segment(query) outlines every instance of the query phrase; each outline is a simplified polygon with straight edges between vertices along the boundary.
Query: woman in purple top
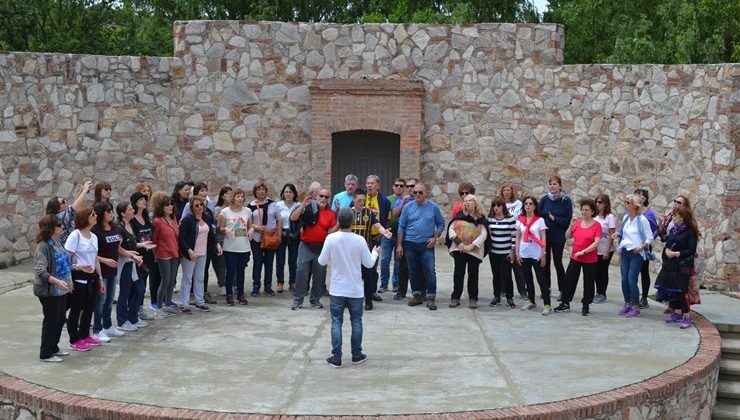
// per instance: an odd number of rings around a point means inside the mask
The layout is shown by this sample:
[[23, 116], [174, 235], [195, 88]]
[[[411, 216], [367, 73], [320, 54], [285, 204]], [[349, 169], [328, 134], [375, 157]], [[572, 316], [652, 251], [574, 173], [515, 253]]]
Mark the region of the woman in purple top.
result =
[[[647, 189], [638, 188], [633, 193], [644, 198], [643, 205], [643, 211], [642, 215], [646, 217], [649, 223], [654, 238], [658, 237], [659, 230], [656, 215], [649, 206], [649, 194]], [[651, 283], [649, 263], [651, 262], [647, 259], [643, 261], [640, 273], [641, 279], [641, 299], [639, 303], [639, 308], [644, 309], [649, 307], [647, 300], [647, 298]], [[652, 253], [652, 244], [648, 250]]]

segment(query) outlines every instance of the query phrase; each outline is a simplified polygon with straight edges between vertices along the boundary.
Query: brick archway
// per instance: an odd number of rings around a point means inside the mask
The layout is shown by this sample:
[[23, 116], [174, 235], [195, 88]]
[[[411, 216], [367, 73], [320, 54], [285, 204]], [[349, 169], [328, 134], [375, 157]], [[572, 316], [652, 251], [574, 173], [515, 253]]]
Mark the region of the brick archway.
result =
[[324, 185], [329, 185], [331, 178], [332, 133], [356, 130], [373, 130], [394, 133], [400, 136], [400, 177], [420, 177], [420, 170], [422, 122], [422, 100], [424, 89], [422, 81], [402, 80], [370, 80], [327, 79], [314, 81], [309, 84], [312, 105], [311, 178], [320, 182]]

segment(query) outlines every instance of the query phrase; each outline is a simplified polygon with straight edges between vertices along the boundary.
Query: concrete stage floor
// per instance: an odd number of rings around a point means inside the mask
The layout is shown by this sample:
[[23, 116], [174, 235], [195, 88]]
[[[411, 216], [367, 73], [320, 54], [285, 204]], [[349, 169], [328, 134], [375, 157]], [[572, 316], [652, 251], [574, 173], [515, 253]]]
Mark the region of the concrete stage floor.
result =
[[[48, 364], [37, 361], [42, 309], [28, 286], [0, 295], [0, 371], [42, 385], [92, 397], [165, 406], [251, 413], [348, 415], [369, 414], [430, 413], [521, 406], [588, 395], [638, 382], [680, 365], [695, 354], [700, 340], [695, 328], [683, 330], [663, 322], [662, 305], [654, 303], [635, 320], [616, 316], [622, 302], [617, 267], [612, 267], [608, 303], [591, 306], [591, 317], [580, 316], [580, 286], [570, 313], [541, 316], [541, 299], [535, 312], [488, 307], [492, 294], [490, 267], [486, 260], [481, 266], [480, 308], [469, 310], [465, 295], [460, 308], [448, 308], [452, 283], [452, 261], [443, 248], [437, 248], [438, 311], [433, 312], [422, 306], [413, 308], [385, 293], [384, 300], [364, 315], [364, 351], [370, 359], [363, 365], [350, 364], [349, 321], [346, 313], [344, 328], [344, 367], [335, 370], [324, 363], [331, 351], [328, 297], [322, 300], [326, 308], [290, 311], [291, 294], [251, 298], [247, 307], [227, 307], [222, 297], [211, 313], [197, 313], [152, 321], [149, 326], [85, 353], [74, 353], [61, 364]], [[30, 265], [0, 271], [0, 286], [32, 278]], [[65, 330], [60, 343], [66, 348], [68, 338]], [[247, 269], [247, 278], [251, 278], [251, 265]], [[524, 301], [515, 297], [518, 306]]]

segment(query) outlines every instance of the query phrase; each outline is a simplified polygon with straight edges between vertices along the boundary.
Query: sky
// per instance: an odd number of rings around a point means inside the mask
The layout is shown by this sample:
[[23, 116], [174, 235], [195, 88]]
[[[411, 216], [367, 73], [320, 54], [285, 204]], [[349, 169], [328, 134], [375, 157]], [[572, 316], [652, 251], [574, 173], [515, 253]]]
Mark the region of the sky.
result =
[[533, 0], [533, 2], [535, 6], [540, 14], [540, 15], [546, 11], [548, 3], [548, 0]]

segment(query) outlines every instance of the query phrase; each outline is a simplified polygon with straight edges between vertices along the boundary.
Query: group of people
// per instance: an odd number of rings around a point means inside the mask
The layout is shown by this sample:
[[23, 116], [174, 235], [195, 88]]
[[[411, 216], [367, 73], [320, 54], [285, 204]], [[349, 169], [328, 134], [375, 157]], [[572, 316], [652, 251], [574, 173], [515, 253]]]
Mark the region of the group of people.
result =
[[[146, 326], [148, 320], [196, 311], [208, 312], [217, 301], [208, 291], [208, 269], [212, 265], [227, 305], [248, 305], [244, 271], [252, 258], [252, 297], [269, 296], [288, 290], [293, 292], [291, 310], [301, 310], [308, 294], [310, 307], [323, 308], [321, 301], [326, 292], [326, 265], [330, 260], [333, 266], [330, 286], [333, 354], [327, 363], [341, 366], [341, 321], [343, 309], [348, 307], [353, 327], [353, 363], [367, 358], [361, 352], [361, 310], [371, 310], [388, 290], [395, 292], [394, 301], [409, 298], [408, 305], [437, 310], [437, 285], [434, 248], [442, 236], [454, 262], [453, 289], [449, 307], [459, 307], [467, 272], [468, 306], [478, 308], [479, 264], [488, 256], [492, 272], [494, 295], [489, 305], [514, 307], [514, 283], [527, 311], [536, 309], [535, 277], [543, 304], [543, 315], [551, 314], [551, 259], [555, 268], [560, 303], [553, 312], [568, 312], [582, 271], [584, 280], [582, 315], [589, 315], [589, 304], [605, 303], [610, 259], [619, 252], [624, 304], [619, 314], [633, 318], [648, 306], [646, 298], [650, 284], [649, 269], [654, 238], [664, 239], [663, 267], [656, 281], [660, 299], [670, 301], [666, 321], [690, 327], [689, 305], [698, 303], [690, 283], [695, 282], [694, 257], [699, 232], [687, 197], [677, 196], [671, 209], [658, 219], [649, 207], [647, 190], [639, 189], [624, 198], [626, 213], [618, 229], [608, 195], [579, 200], [581, 218], [573, 218], [573, 205], [557, 175], [548, 179], [548, 193], [539, 199], [527, 194], [519, 199], [513, 185], [504, 183], [486, 213], [472, 183], [462, 182], [459, 187], [460, 202], [453, 209], [447, 224], [439, 206], [428, 197], [428, 189], [417, 179], [395, 178], [391, 195], [381, 193], [379, 176], [371, 175], [365, 179], [365, 189], [358, 188], [359, 178], [349, 173], [344, 179], [345, 190], [334, 195], [315, 181], [301, 200], [294, 184], [286, 183], [279, 192], [279, 202], [270, 198], [267, 183], [260, 181], [253, 186], [250, 201], [245, 190], [225, 185], [212, 201], [206, 183], [178, 182], [171, 193], [153, 192], [150, 185], [141, 181], [128, 201], [111, 202], [111, 184], [97, 182], [91, 206], [86, 197], [94, 184], [86, 182], [72, 204], [62, 197], [51, 197], [39, 225], [35, 261], [34, 293], [43, 305], [43, 318], [40, 360], [58, 362], [70, 353], [58, 346], [65, 322], [69, 337], [69, 350], [84, 351]], [[561, 262], [565, 246], [570, 239], [574, 240], [567, 271]], [[151, 314], [144, 304], [147, 282], [149, 287]], [[172, 301], [179, 281], [179, 302]], [[637, 283], [642, 274], [642, 295]], [[115, 324], [112, 318], [115, 300]]]

